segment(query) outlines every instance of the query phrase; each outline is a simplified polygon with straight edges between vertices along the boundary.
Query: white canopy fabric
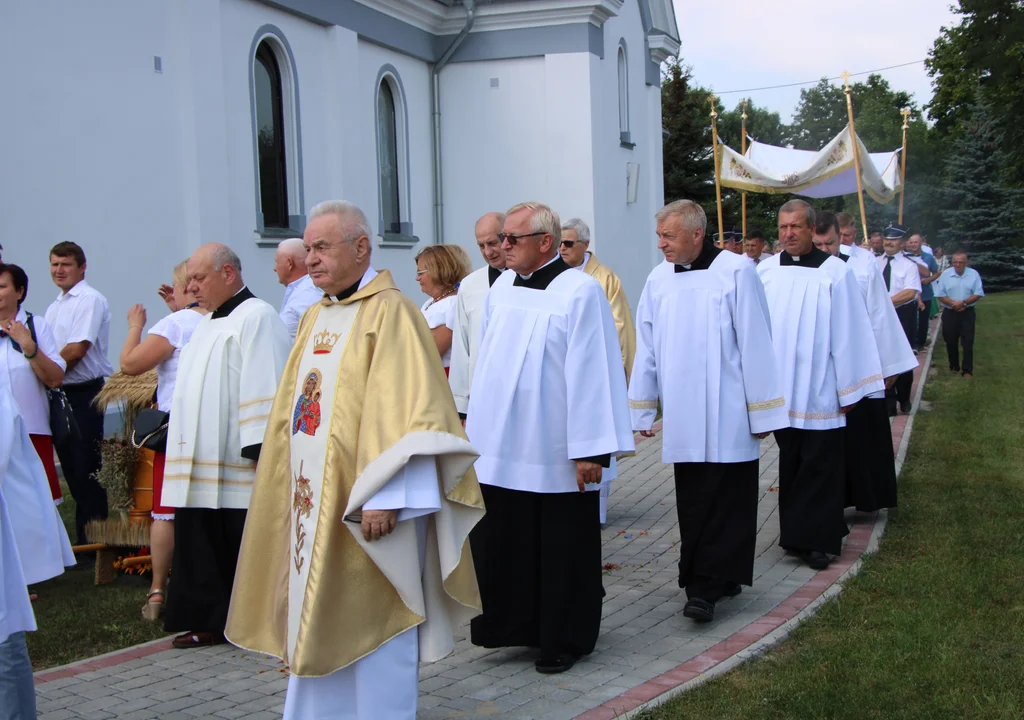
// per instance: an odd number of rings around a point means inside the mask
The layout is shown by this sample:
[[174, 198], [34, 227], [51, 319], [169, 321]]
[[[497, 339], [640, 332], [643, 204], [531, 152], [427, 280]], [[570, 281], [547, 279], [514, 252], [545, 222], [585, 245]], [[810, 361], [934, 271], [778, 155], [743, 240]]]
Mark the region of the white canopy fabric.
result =
[[[848, 126], [819, 152], [772, 146], [754, 141], [748, 146], [747, 155], [743, 155], [721, 143], [721, 182], [723, 186], [753, 192], [778, 194], [791, 193], [813, 198], [824, 198], [856, 193], [857, 187], [851, 136]], [[877, 202], [884, 204], [890, 202], [902, 188], [898, 159], [900, 150], [880, 153], [870, 153], [858, 137], [864, 191]]]

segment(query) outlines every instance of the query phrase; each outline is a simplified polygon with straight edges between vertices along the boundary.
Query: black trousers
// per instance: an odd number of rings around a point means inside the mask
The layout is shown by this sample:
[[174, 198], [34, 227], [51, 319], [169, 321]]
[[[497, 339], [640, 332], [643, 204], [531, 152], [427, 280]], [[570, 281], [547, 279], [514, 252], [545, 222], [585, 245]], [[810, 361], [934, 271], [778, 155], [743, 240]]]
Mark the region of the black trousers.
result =
[[845, 471], [845, 429], [809, 430], [788, 428], [775, 431], [775, 437], [779, 447], [779, 487], [780, 545], [788, 550], [803, 551], [817, 551], [837, 555], [841, 553], [843, 539], [848, 532], [844, 519]]
[[758, 460], [737, 463], [676, 463], [674, 467], [677, 512], [680, 534], [679, 586], [686, 589], [687, 597], [716, 602], [730, 583], [751, 585], [757, 532]]
[[[956, 312], [950, 309], [943, 309], [942, 316], [942, 331], [947, 350], [950, 370], [961, 370], [966, 373], [973, 373], [973, 345], [975, 334], [976, 315], [974, 307], [970, 307], [961, 312]], [[961, 362], [958, 343], [963, 346], [963, 357]]]
[[165, 629], [169, 632], [199, 632], [224, 633], [235, 573], [247, 512], [241, 509], [178, 508], [175, 513], [174, 531], [175, 541], [165, 615]]
[[930, 299], [925, 301], [925, 308], [917, 310], [916, 325], [916, 332], [915, 341], [913, 345], [914, 349], [920, 349], [924, 347], [927, 340], [928, 335], [930, 315], [932, 300]]
[[[897, 404], [909, 404], [911, 400], [911, 394], [913, 382], [913, 372], [911, 371], [899, 375], [893, 387], [887, 390], [886, 397], [889, 415], [894, 417], [897, 413]], [[915, 348], [916, 337], [918, 311], [915, 301], [896, 308], [896, 312], [908, 341]]]
[[600, 630], [603, 587], [598, 492], [534, 493], [481, 485], [487, 513], [471, 532], [471, 545], [484, 612], [471, 621], [471, 642], [487, 648], [521, 646], [540, 648], [542, 657], [551, 658], [563, 653], [583, 655], [593, 652]]
[[106, 493], [95, 477], [101, 466], [101, 444], [104, 434], [104, 414], [93, 406], [93, 401], [104, 385], [102, 377], [83, 383], [62, 385], [81, 435], [80, 443], [70, 446], [54, 446], [61, 465], [61, 470], [76, 504], [76, 524], [77, 544], [88, 543], [85, 532], [85, 525], [92, 519], [106, 519], [108, 515], [108, 506]]

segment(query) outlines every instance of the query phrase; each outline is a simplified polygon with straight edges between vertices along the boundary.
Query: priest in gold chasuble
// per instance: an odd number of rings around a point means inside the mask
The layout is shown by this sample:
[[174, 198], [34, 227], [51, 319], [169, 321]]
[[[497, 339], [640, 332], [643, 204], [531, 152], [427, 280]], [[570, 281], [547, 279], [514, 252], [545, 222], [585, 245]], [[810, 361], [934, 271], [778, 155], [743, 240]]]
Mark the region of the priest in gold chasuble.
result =
[[483, 515], [483, 500], [472, 466], [478, 454], [465, 437], [433, 340], [418, 308], [396, 288], [388, 271], [378, 275], [370, 266], [370, 232], [364, 215], [353, 204], [331, 201], [313, 209], [304, 237], [310, 276], [326, 297], [304, 314], [271, 411], [242, 544], [226, 634], [239, 647], [280, 657], [291, 669], [284, 718], [415, 719], [419, 661], [436, 661], [454, 650], [453, 630], [481, 612], [480, 599], [468, 541], [469, 532]]
[[[569, 266], [577, 269], [594, 278], [601, 287], [610, 304], [619, 342], [627, 385], [630, 379], [636, 351], [636, 334], [633, 316], [619, 278], [613, 270], [599, 262], [595, 255], [589, 251], [590, 237], [590, 227], [580, 218], [573, 218], [562, 223], [562, 235], [558, 250], [561, 257]], [[617, 467], [614, 458], [608, 471], [603, 477], [600, 489], [599, 507], [600, 521], [603, 527], [607, 519], [607, 503], [612, 482], [617, 476]]]

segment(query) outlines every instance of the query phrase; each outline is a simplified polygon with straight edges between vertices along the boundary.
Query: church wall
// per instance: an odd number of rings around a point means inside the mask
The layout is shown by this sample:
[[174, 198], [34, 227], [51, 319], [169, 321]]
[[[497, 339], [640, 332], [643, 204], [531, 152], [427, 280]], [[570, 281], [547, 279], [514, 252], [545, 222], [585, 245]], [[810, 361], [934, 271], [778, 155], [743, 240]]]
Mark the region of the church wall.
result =
[[530, 200], [546, 202], [563, 216], [592, 213], [594, 200], [590, 142], [589, 52], [505, 60], [452, 64], [443, 70], [441, 80], [445, 242], [461, 244], [469, 250], [476, 268], [483, 264], [476, 249], [472, 228], [479, 216], [488, 211], [502, 211], [519, 202]]
[[48, 249], [58, 242], [72, 239], [84, 248], [88, 260], [87, 281], [109, 297], [113, 317], [109, 355], [116, 362], [127, 329], [126, 312], [133, 303], [145, 302], [152, 323], [167, 311], [156, 293], [159, 283], [170, 280], [172, 266], [186, 256], [184, 188], [175, 93], [180, 73], [173, 63], [154, 73], [154, 57], [171, 53], [170, 14], [166, 4], [111, 0], [103, 3], [55, 2], [4, 3], [4, 42], [0, 44], [0, 64], [9, 69], [4, 78], [4, 108], [0, 115], [0, 237], [5, 261], [22, 265], [30, 279], [26, 310], [42, 314], [58, 292], [48, 274]]
[[[605, 22], [605, 58], [592, 57], [591, 62], [595, 102], [592, 107], [594, 132], [593, 155], [596, 216], [584, 218], [592, 228], [592, 248], [600, 260], [619, 275], [634, 313], [647, 275], [662, 258], [656, 247], [654, 214], [661, 205], [664, 184], [656, 179], [662, 171], [661, 153], [662, 149], [660, 87], [646, 85], [646, 68], [649, 58], [644, 46], [644, 33], [637, 0], [626, 0], [618, 14]], [[618, 103], [618, 49], [621, 41], [625, 44], [629, 82], [629, 131], [634, 148], [620, 146]], [[636, 203], [627, 203], [627, 163], [639, 164], [639, 177]]]

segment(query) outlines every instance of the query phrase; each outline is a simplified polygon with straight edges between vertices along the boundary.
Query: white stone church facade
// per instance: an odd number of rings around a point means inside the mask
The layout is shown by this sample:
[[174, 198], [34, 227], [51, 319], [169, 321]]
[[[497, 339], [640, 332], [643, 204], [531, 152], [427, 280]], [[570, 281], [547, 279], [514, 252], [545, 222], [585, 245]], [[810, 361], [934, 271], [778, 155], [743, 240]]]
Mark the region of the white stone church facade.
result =
[[244, 277], [255, 294], [277, 305], [283, 292], [272, 272], [274, 246], [281, 238], [301, 235], [308, 209], [321, 200], [344, 198], [363, 207], [375, 228], [373, 265], [391, 270], [401, 288], [419, 302], [413, 258], [418, 248], [440, 241], [464, 245], [479, 264], [472, 231], [476, 217], [527, 199], [549, 202], [564, 218], [579, 216], [591, 224], [597, 255], [620, 274], [634, 309], [645, 277], [661, 257], [655, 247], [653, 215], [663, 202], [660, 63], [680, 47], [671, 0], [449, 0], [11, 0], [4, 4], [5, 109], [0, 114], [0, 236], [5, 260], [23, 265], [31, 278], [27, 309], [41, 313], [56, 294], [47, 272], [47, 249], [60, 240], [75, 240], [87, 251], [89, 282], [106, 295], [113, 311], [110, 358], [115, 362], [126, 331], [125, 313], [136, 301], [146, 304], [152, 322], [165, 313], [155, 288], [170, 279], [171, 268], [205, 241], [227, 242], [242, 259]]

